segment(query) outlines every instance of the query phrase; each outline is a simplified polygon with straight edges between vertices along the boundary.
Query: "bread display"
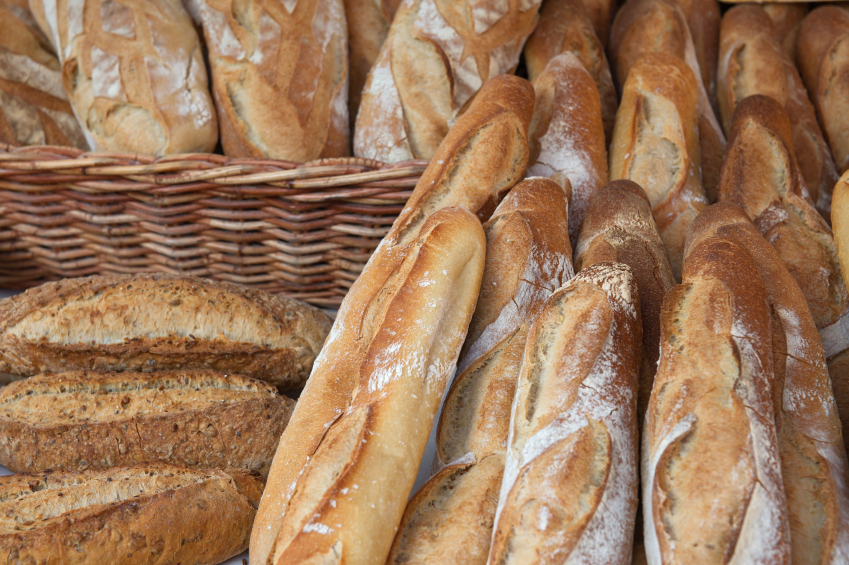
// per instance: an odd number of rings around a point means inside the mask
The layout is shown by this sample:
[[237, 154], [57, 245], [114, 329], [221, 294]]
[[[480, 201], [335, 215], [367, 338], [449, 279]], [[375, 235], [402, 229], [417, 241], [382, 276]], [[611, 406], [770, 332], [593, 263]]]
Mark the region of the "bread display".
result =
[[201, 18], [209, 54], [214, 96], [224, 154], [233, 157], [273, 158], [301, 162], [327, 157], [341, 157], [349, 154], [348, 82], [348, 50], [345, 12], [342, 0], [300, 0], [284, 2], [267, 0], [199, 0]]
[[664, 53], [650, 53], [638, 59], [629, 71], [617, 117], [613, 140], [610, 150], [610, 180], [626, 179], [634, 182], [644, 189], [651, 203], [653, 215], [664, 243], [669, 261], [676, 279], [680, 277], [685, 239], [690, 226], [700, 211], [708, 205], [700, 177], [700, 160], [696, 79], [690, 67], [677, 57]]
[[642, 349], [637, 407], [638, 422], [642, 422], [651, 391], [660, 351], [660, 313], [662, 301], [666, 292], [676, 284], [656, 223], [652, 216], [651, 205], [644, 191], [635, 183], [625, 180], [612, 182], [603, 188], [591, 199], [575, 250], [575, 266], [578, 271], [597, 263], [616, 262], [628, 264], [636, 280], [640, 295], [640, 315], [642, 326]]
[[207, 369], [259, 378], [281, 388], [294, 388], [303, 384], [330, 328], [330, 318], [318, 309], [293, 300], [227, 283], [167, 274], [142, 274], [121, 276], [101, 276], [52, 282], [0, 302], [0, 371], [26, 375], [74, 370], [120, 371], [146, 371], [172, 369]]
[[814, 110], [797, 71], [791, 60], [787, 57], [778, 39], [771, 19], [761, 7], [755, 5], [733, 6], [722, 18], [720, 45], [720, 64], [718, 74], [718, 98], [723, 124], [727, 135], [731, 136], [732, 116], [738, 103], [745, 98], [757, 94], [771, 97], [784, 107], [791, 124], [794, 152], [806, 187], [817, 209], [825, 218], [829, 217], [833, 187], [838, 177], [834, 161], [817, 122]]
[[601, 263], [585, 268], [549, 298], [529, 330], [510, 425], [505, 472], [495, 520], [489, 563], [509, 564], [578, 563], [629, 564], [638, 495], [638, 440], [636, 410], [641, 337], [638, 284], [627, 266], [615, 263]]
[[63, 88], [59, 63], [49, 44], [39, 30], [33, 27], [29, 13], [22, 7], [12, 4], [0, 3], [0, 142], [15, 145], [60, 145], [86, 148], [86, 141]]
[[690, 248], [684, 262], [683, 282], [665, 295], [661, 313], [661, 355], [644, 426], [641, 475], [645, 549], [649, 563], [749, 563], [790, 564], [790, 536], [773, 404], [773, 382], [771, 324], [768, 294], [747, 251], [732, 242], [710, 238]]
[[765, 11], [772, 21], [774, 33], [790, 61], [795, 61], [796, 53], [796, 44], [802, 21], [808, 13], [808, 7], [806, 3], [765, 2], [760, 7]]
[[164, 565], [172, 563], [187, 565], [213, 565], [239, 553], [246, 547], [262, 484], [260, 477], [240, 472], [229, 475], [217, 470], [193, 470], [159, 464], [108, 470], [0, 477], [0, 509], [4, 518], [0, 527], [0, 549], [11, 563], [63, 563], [71, 565], [94, 563], [119, 563], [127, 565]]
[[294, 407], [294, 401], [279, 394], [269, 384], [238, 375], [227, 375], [206, 371], [166, 371], [151, 373], [95, 373], [79, 371], [52, 375], [42, 375], [15, 382], [0, 389], [0, 463], [14, 472], [41, 472], [53, 469], [78, 470], [136, 465], [161, 461], [181, 466], [248, 469], [267, 474], [279, 439]]
[[568, 219], [566, 195], [556, 184], [546, 179], [530, 178], [518, 184], [504, 200], [484, 227], [487, 240], [487, 253], [480, 294], [458, 364], [458, 372], [446, 396], [436, 434], [436, 472], [408, 503], [388, 559], [387, 564], [444, 563], [485, 564], [489, 551], [492, 524], [502, 478], [511, 407], [529, 326], [547, 298], [574, 275], [571, 262], [571, 247], [564, 227]]
[[824, 133], [839, 171], [844, 173], [849, 167], [849, 12], [836, 6], [821, 6], [811, 12], [801, 24], [797, 41], [796, 61], [809, 94], [814, 104]]
[[530, 156], [529, 175], [549, 177], [571, 192], [568, 229], [572, 244], [576, 242], [585, 211], [593, 194], [606, 184], [608, 178], [606, 146], [598, 93], [592, 78], [575, 55], [570, 52], [565, 52], [552, 59], [534, 82], [535, 96], [534, 116], [529, 130]]
[[412, 0], [402, 4], [397, 11], [387, 38], [370, 73], [363, 92], [354, 135], [354, 155], [388, 162], [410, 159], [431, 159], [466, 103], [489, 78], [514, 71], [524, 42], [537, 23], [540, 0], [472, 1], [447, 2], [434, 0]]

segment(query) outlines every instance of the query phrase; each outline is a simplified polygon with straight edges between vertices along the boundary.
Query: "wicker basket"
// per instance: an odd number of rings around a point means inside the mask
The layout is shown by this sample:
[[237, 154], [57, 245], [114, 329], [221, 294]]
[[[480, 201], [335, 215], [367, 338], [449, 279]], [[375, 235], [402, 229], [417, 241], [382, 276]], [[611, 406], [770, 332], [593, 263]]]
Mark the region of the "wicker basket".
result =
[[183, 273], [239, 283], [291, 296], [324, 307], [337, 307], [410, 195], [426, 164], [420, 160], [392, 165], [356, 158], [322, 160], [304, 164], [261, 159], [234, 159], [212, 154], [175, 155], [158, 158], [133, 154], [87, 153], [64, 147], [13, 147], [0, 144], [0, 288], [25, 288], [53, 279], [91, 275], [153, 271]]

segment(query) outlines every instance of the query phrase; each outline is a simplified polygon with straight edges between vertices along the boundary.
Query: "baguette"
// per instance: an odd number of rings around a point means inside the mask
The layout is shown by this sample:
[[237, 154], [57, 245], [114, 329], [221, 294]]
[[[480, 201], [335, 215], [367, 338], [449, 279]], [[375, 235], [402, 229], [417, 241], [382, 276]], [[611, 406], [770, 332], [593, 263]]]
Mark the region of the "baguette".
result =
[[719, 3], [715, 0], [673, 0], [681, 9], [687, 20], [689, 30], [693, 40], [695, 54], [701, 72], [702, 80], [715, 115], [718, 116], [719, 111], [716, 99], [716, 82], [718, 62], [720, 25], [721, 17]]
[[504, 455], [516, 382], [529, 326], [537, 312], [551, 293], [574, 275], [571, 263], [571, 248], [564, 229], [568, 217], [566, 196], [555, 183], [547, 179], [532, 178], [519, 183], [504, 200], [484, 227], [487, 240], [487, 253], [480, 294], [458, 364], [458, 372], [446, 396], [436, 434], [436, 472], [408, 503], [388, 559], [387, 564], [444, 563], [484, 564], [488, 555], [492, 524], [504, 467]]
[[598, 92], [591, 77], [575, 55], [565, 52], [552, 59], [534, 82], [536, 104], [529, 134], [531, 164], [528, 169], [528, 175], [549, 177], [565, 188], [568, 182], [571, 192], [568, 227], [571, 242], [575, 245], [589, 200], [607, 181], [607, 153]]
[[529, 80], [535, 82], [552, 59], [564, 52], [571, 52], [576, 56], [592, 77], [595, 83], [600, 97], [602, 122], [604, 126], [605, 148], [611, 141], [617, 106], [617, 97], [603, 44], [596, 34], [583, 0], [549, 0], [543, 4], [540, 13], [540, 23], [528, 39], [524, 50], [524, 54]]
[[773, 372], [768, 295], [746, 250], [731, 242], [712, 238], [689, 248], [684, 264], [683, 282], [666, 293], [661, 314], [661, 359], [646, 416], [642, 453], [642, 481], [646, 555], [651, 564], [728, 563], [790, 564], [790, 533], [782, 479], [773, 403]]
[[775, 412], [783, 481], [787, 499], [793, 561], [795, 565], [819, 565], [845, 563], [849, 560], [849, 471], [839, 417], [827, 369], [824, 351], [804, 296], [778, 255], [739, 207], [729, 203], [722, 203], [705, 210], [694, 223], [687, 245], [689, 250], [708, 238], [722, 239], [747, 251], [766, 290], [771, 308]]
[[237, 471], [230, 476], [221, 471], [190, 469], [158, 464], [100, 471], [5, 476], [0, 478], [0, 509], [4, 518], [0, 527], [0, 550], [10, 563], [33, 563], [79, 565], [94, 563], [120, 563], [124, 565], [164, 565], [174, 563], [185, 565], [213, 565], [239, 553], [246, 547], [262, 483], [260, 477]]
[[594, 264], [605, 262], [620, 262], [628, 265], [636, 278], [640, 293], [640, 316], [642, 324], [642, 350], [637, 408], [638, 422], [642, 423], [650, 395], [659, 357], [660, 345], [660, 313], [663, 296], [676, 283], [645, 192], [635, 182], [620, 180], [609, 183], [593, 197], [588, 208], [575, 251], [575, 266], [579, 271]]
[[635, 182], [644, 189], [652, 205], [652, 211], [676, 279], [680, 278], [685, 238], [691, 224], [700, 211], [708, 205], [700, 179], [700, 157], [697, 119], [697, 93], [696, 80], [691, 68], [678, 58], [664, 53], [653, 53], [640, 57], [629, 71], [617, 117], [610, 153], [610, 180], [627, 179]]
[[834, 323], [849, 307], [849, 295], [841, 277], [834, 240], [830, 229], [814, 207], [804, 188], [804, 184], [795, 161], [791, 125], [781, 105], [771, 98], [755, 95], [737, 103], [727, 152], [724, 159], [719, 188], [719, 201], [735, 203], [741, 207], [763, 235], [776, 249], [782, 260], [801, 288], [817, 327], [822, 328]]
[[586, 12], [594, 29], [595, 34], [602, 43], [603, 48], [607, 47], [611, 23], [617, 8], [618, 0], [582, 0]]
[[842, 434], [845, 450], [849, 456], [849, 349], [847, 349], [828, 359], [828, 371], [833, 391], [838, 413], [842, 426]]
[[797, 41], [797, 63], [815, 108], [838, 169], [841, 173], [849, 169], [849, 92], [849, 12], [836, 6], [821, 6], [810, 13], [802, 23]]
[[259, 378], [284, 389], [302, 386], [330, 328], [330, 318], [318, 309], [296, 301], [231, 284], [169, 274], [140, 274], [136, 275], [98, 276], [52, 282], [0, 302], [0, 371], [26, 375], [74, 370], [125, 371], [202, 368]]
[[186, 467], [239, 468], [254, 470], [267, 475], [276, 446], [294, 407], [294, 401], [277, 393], [273, 387], [260, 381], [238, 375], [227, 375], [206, 371], [166, 371], [154, 373], [95, 373], [80, 371], [50, 375], [42, 375], [15, 382], [0, 389], [0, 463], [14, 472], [31, 473], [54, 469], [79, 470], [127, 466], [161, 461]]
[[787, 57], [791, 62], [796, 60], [796, 44], [802, 22], [809, 11], [807, 4], [801, 3], [766, 2], [760, 5], [772, 21], [773, 27], [776, 38], [781, 45]]
[[841, 274], [845, 284], [849, 287], [849, 172], [843, 174], [834, 189], [834, 198], [831, 217], [836, 249], [841, 271]]
[[529, 331], [512, 413], [505, 469], [489, 560], [492, 564], [581, 563], [629, 564], [638, 496], [638, 444], [636, 410], [641, 333], [637, 282], [626, 265], [602, 262], [586, 268], [549, 298]]
[[722, 18], [720, 42], [720, 62], [718, 74], [718, 101], [726, 134], [730, 136], [733, 113], [738, 103], [745, 98], [757, 94], [771, 97], [784, 107], [792, 127], [794, 153], [807, 189], [818, 211], [826, 218], [830, 216], [831, 194], [838, 177], [836, 166], [817, 122], [815, 112], [792, 60], [785, 55], [770, 18], [761, 7], [754, 5], [734, 6]]

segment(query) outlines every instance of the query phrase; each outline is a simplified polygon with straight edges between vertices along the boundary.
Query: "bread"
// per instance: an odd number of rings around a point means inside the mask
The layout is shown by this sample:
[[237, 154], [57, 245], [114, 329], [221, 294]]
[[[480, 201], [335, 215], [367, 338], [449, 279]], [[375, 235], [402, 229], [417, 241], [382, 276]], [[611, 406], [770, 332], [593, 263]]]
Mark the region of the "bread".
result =
[[719, 3], [715, 0], [673, 0], [681, 9], [687, 20], [690, 33], [692, 37], [697, 61], [701, 72], [702, 80], [715, 115], [719, 112], [716, 100], [716, 82], [718, 62], [720, 23], [721, 19]]
[[458, 364], [458, 372], [446, 396], [436, 434], [436, 473], [408, 503], [388, 559], [387, 564], [440, 563], [484, 564], [488, 555], [492, 524], [504, 467], [504, 455], [514, 394], [528, 328], [542, 305], [552, 292], [574, 276], [571, 261], [571, 248], [564, 227], [568, 218], [566, 197], [561, 188], [548, 179], [530, 178], [515, 186], [484, 226], [487, 242], [487, 253], [480, 294]]
[[608, 181], [607, 153], [598, 93], [592, 78], [574, 54], [565, 51], [550, 61], [543, 72], [534, 80], [535, 100], [534, 116], [529, 130], [530, 158], [529, 175], [548, 177], [556, 182], [571, 192], [568, 229], [571, 242], [575, 244], [590, 198]]
[[683, 282], [666, 293], [661, 311], [661, 355], [646, 419], [642, 451], [642, 483], [646, 554], [649, 563], [737, 563], [790, 564], [790, 535], [773, 406], [773, 378], [770, 310], [767, 292], [751, 259], [743, 248], [729, 241], [710, 238], [689, 248], [684, 264]]
[[808, 13], [808, 7], [806, 3], [767, 2], [760, 5], [772, 21], [773, 29], [776, 37], [790, 61], [795, 61], [796, 53], [796, 43], [802, 21]]
[[[602, 43], [603, 48], [607, 48], [610, 28], [611, 23], [618, 6], [617, 0], [582, 0], [587, 14], [594, 28], [595, 34]], [[552, 0], [545, 0], [549, 2]]]
[[838, 414], [842, 425], [842, 435], [845, 449], [849, 454], [849, 349], [847, 349], [827, 360], [829, 376], [831, 381]]
[[638, 286], [628, 266], [615, 263], [602, 263], [587, 267], [548, 299], [529, 331], [512, 414], [505, 471], [495, 523], [489, 562], [502, 564], [585, 563], [629, 564], [633, 530], [638, 498], [638, 443], [636, 409], [641, 336]]
[[301, 0], [280, 2], [275, 0], [199, 0], [201, 18], [209, 54], [214, 96], [224, 154], [233, 157], [270, 158], [301, 162], [328, 157], [349, 156], [348, 79], [348, 56], [347, 29], [343, 0]]
[[191, 19], [179, 0], [157, 0], [102, 3], [96, 0], [31, 0], [34, 13], [43, 15], [61, 62], [63, 84], [92, 150], [99, 150], [160, 155], [176, 153], [211, 152], [218, 142], [218, 129], [199, 40]]
[[50, 45], [39, 30], [30, 23], [31, 17], [25, 9], [13, 4], [0, 3], [0, 143], [15, 145], [60, 145], [86, 148], [86, 140], [76, 119], [62, 85], [59, 63]]
[[514, 70], [526, 38], [536, 25], [540, 0], [491, 0], [448, 2], [432, 0], [412, 0], [402, 4], [397, 11], [388, 36], [366, 82], [357, 118], [354, 139], [355, 156], [391, 162], [413, 159], [431, 159], [445, 136], [468, 101], [488, 79]]
[[187, 467], [240, 468], [267, 473], [278, 442], [294, 407], [294, 401], [276, 393], [273, 387], [255, 379], [206, 371], [164, 371], [153, 373], [97, 373], [80, 371], [51, 375], [42, 375], [12, 383], [0, 389], [0, 463], [15, 472], [30, 473], [54, 469], [79, 470], [127, 466], [161, 461]]
[[675, 280], [656, 224], [652, 216], [650, 202], [644, 191], [635, 183], [625, 180], [612, 182], [600, 190], [590, 201], [575, 251], [575, 266], [579, 271], [594, 264], [606, 262], [620, 262], [629, 266], [637, 282], [640, 294], [640, 316], [642, 324], [642, 349], [638, 398], [637, 403], [638, 422], [642, 422], [651, 391], [660, 351], [660, 309], [665, 292], [675, 285]]
[[849, 167], [849, 105], [847, 101], [849, 97], [849, 12], [834, 6], [821, 6], [810, 13], [801, 25], [797, 41], [797, 63], [816, 110], [839, 172], [845, 172]]
[[835, 322], [849, 307], [849, 295], [841, 277], [834, 240], [830, 229], [807, 196], [794, 156], [791, 125], [781, 105], [773, 99], [763, 96], [752, 96], [737, 103], [727, 152], [724, 159], [719, 188], [719, 201], [736, 203], [742, 208], [768, 242], [773, 245], [787, 268], [802, 289], [817, 327], [822, 328]]
[[611, 140], [617, 105], [617, 98], [603, 44], [594, 31], [584, 0], [547, 0], [540, 11], [540, 23], [528, 39], [524, 51], [524, 56], [529, 78], [533, 83], [541, 75], [550, 61], [561, 53], [570, 52], [576, 56], [592, 77], [595, 83], [600, 97], [602, 121], [605, 135], [605, 147]]
[[834, 197], [831, 218], [834, 238], [842, 277], [846, 285], [849, 286], [849, 172], [843, 174], [839, 181], [834, 188]]
[[644, 189], [652, 205], [652, 212], [664, 243], [669, 261], [676, 279], [680, 278], [684, 243], [689, 227], [697, 214], [708, 205], [700, 179], [700, 156], [698, 136], [697, 89], [695, 76], [690, 68], [678, 58], [664, 53], [652, 53], [639, 58], [631, 69], [624, 87], [622, 101], [618, 110], [613, 142], [610, 149], [610, 180], [627, 179], [635, 182]]
[[0, 550], [10, 563], [62, 563], [70, 565], [94, 563], [110, 563], [156, 565], [179, 563], [183, 565], [213, 565], [239, 553], [246, 547], [262, 483], [260, 477], [238, 472], [231, 477], [221, 471], [189, 469], [160, 464], [99, 471], [3, 476], [0, 480], [0, 509], [4, 518], [0, 527]]
[[330, 318], [320, 310], [296, 301], [231, 284], [168, 274], [141, 274], [92, 277], [51, 282], [0, 302], [0, 371], [26, 375], [74, 370], [125, 371], [146, 371], [169, 369], [209, 369], [259, 378], [282, 388], [293, 388], [303, 384], [330, 328]]
[[[647, 53], [664, 53], [676, 57], [689, 66], [694, 76], [698, 100], [698, 125], [697, 130], [701, 155], [700, 166], [697, 170], [708, 201], [715, 201], [715, 189], [725, 143], [725, 138], [710, 102], [686, 16], [674, 0], [633, 0], [626, 3], [617, 14], [611, 32], [611, 64], [617, 84], [622, 88], [631, 69], [637, 61]], [[705, 22], [709, 18], [700, 18]]]
[[785, 55], [770, 18], [763, 9], [755, 5], [733, 6], [722, 18], [720, 42], [720, 64], [718, 74], [718, 99], [724, 128], [730, 137], [732, 115], [738, 103], [746, 97], [759, 94], [771, 97], [784, 107], [791, 122], [794, 151], [806, 187], [819, 212], [827, 218], [830, 212], [832, 190], [837, 178], [837, 171], [816, 119], [815, 113], [796, 69], [791, 60]]

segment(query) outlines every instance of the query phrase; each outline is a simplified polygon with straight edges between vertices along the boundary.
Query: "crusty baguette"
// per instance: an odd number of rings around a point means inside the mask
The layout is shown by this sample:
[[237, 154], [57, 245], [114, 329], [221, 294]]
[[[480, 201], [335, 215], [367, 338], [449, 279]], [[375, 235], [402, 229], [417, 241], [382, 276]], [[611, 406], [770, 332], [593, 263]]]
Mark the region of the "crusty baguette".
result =
[[261, 379], [285, 389], [303, 385], [330, 327], [330, 318], [320, 310], [297, 301], [232, 284], [169, 274], [141, 274], [92, 277], [51, 282], [0, 302], [0, 371], [26, 375], [74, 370], [124, 371], [201, 368], [241, 374]]
[[799, 284], [818, 328], [823, 328], [835, 322], [849, 307], [849, 294], [841, 277], [834, 241], [831, 231], [808, 197], [794, 156], [791, 124], [782, 106], [776, 101], [765, 96], [756, 95], [742, 100], [736, 107], [727, 152], [724, 159], [719, 188], [719, 201], [734, 202], [742, 208], [767, 240], [773, 245], [787, 268]]
[[[618, 0], [582, 0], [587, 14], [593, 26], [596, 35], [601, 42], [603, 47], [606, 48], [608, 43], [610, 27], [617, 8]], [[545, 0], [549, 2], [552, 0]]]
[[178, 563], [185, 565], [214, 565], [243, 551], [247, 545], [262, 483], [262, 478], [239, 471], [230, 476], [219, 470], [188, 469], [161, 464], [107, 470], [0, 477], [0, 551], [10, 563], [33, 563], [79, 565], [95, 563], [120, 563], [124, 565], [164, 565]]
[[831, 218], [833, 231], [838, 258], [840, 265], [842, 278], [847, 286], [849, 286], [849, 170], [842, 175], [834, 189], [834, 197]]
[[741, 5], [729, 9], [722, 18], [720, 42], [720, 61], [718, 73], [718, 101], [723, 124], [727, 135], [731, 135], [732, 117], [737, 104], [746, 97], [759, 94], [771, 97], [783, 106], [791, 122], [794, 152], [805, 185], [817, 209], [825, 218], [829, 218], [832, 189], [838, 177], [837, 168], [816, 119], [816, 115], [794, 63], [786, 56], [776, 35], [772, 20], [762, 8], [756, 5]]
[[468, 101], [488, 79], [515, 70], [526, 39], [536, 25], [540, 0], [462, 0], [454, 2], [431, 0], [409, 0], [399, 7], [379, 55], [370, 72], [363, 92], [354, 135], [354, 152], [357, 156], [392, 162], [415, 158], [430, 159]]
[[849, 11], [833, 6], [821, 6], [810, 13], [802, 23], [797, 41], [796, 61], [815, 107], [821, 124], [839, 171], [844, 173], [849, 167]]
[[747, 252], [735, 243], [713, 238], [691, 247], [684, 263], [683, 282], [665, 295], [661, 316], [661, 354], [643, 433], [642, 464], [643, 504], [646, 552], [649, 564], [702, 564], [751, 563], [774, 565], [790, 563], [790, 534], [780, 463], [773, 402], [771, 322], [768, 295]]
[[767, 2], [760, 5], [772, 21], [774, 33], [790, 61], [796, 61], [796, 44], [802, 22], [809, 10], [806, 3]]
[[588, 208], [575, 252], [575, 268], [580, 271], [593, 264], [604, 262], [619, 262], [629, 265], [637, 281], [640, 293], [640, 310], [642, 325], [642, 357], [637, 408], [638, 422], [642, 422], [651, 391], [660, 351], [660, 311], [663, 298], [666, 292], [676, 284], [656, 223], [652, 216], [650, 203], [644, 191], [635, 183], [626, 180], [612, 181], [593, 197]]
[[633, 530], [638, 498], [638, 442], [636, 410], [641, 335], [638, 284], [627, 266], [615, 263], [602, 263], [587, 267], [548, 299], [529, 331], [512, 413], [504, 476], [494, 528], [489, 564], [601, 563], [627, 565], [630, 561]]
[[563, 52], [571, 52], [576, 56], [592, 77], [599, 93], [606, 145], [611, 141], [617, 106], [617, 97], [603, 44], [597, 36], [586, 9], [584, 0], [549, 0], [543, 3], [540, 13], [540, 23], [528, 39], [524, 51], [524, 56], [529, 78], [533, 83], [541, 75], [550, 61]]
[[589, 200], [608, 180], [607, 154], [598, 91], [590, 75], [572, 52], [564, 52], [551, 60], [534, 82], [535, 100], [534, 116], [529, 129], [530, 158], [529, 175], [549, 177], [571, 192], [568, 228], [571, 243], [575, 245]]
[[665, 53], [653, 53], [642, 56], [629, 71], [617, 117], [613, 141], [610, 150], [610, 180], [626, 179], [634, 181], [644, 189], [652, 205], [652, 212], [665, 245], [668, 258], [676, 279], [680, 278], [685, 238], [690, 225], [698, 214], [708, 203], [701, 183], [696, 80], [691, 68], [678, 58]]
[[437, 563], [485, 564], [488, 555], [494, 517], [504, 466], [505, 445], [508, 434], [511, 407], [529, 325], [547, 298], [574, 275], [571, 262], [571, 249], [565, 229], [568, 202], [561, 188], [548, 179], [530, 178], [515, 186], [484, 226], [487, 242], [487, 251], [481, 291], [458, 364], [458, 372], [446, 396], [436, 434], [436, 462], [438, 470], [408, 503], [387, 562], [391, 565]]
[[698, 61], [703, 83], [716, 116], [720, 115], [716, 101], [716, 81], [718, 62], [720, 23], [721, 19], [719, 3], [717, 0], [673, 0], [681, 9], [687, 19], [688, 25], [693, 41], [696, 57]]
[[347, 28], [343, 0], [299, 0], [292, 2], [257, 0], [198, 0], [212, 75], [212, 86], [224, 154], [233, 157], [270, 158], [301, 162], [328, 157], [342, 157], [350, 154], [348, 103], [348, 55]]
[[42, 375], [15, 382], [0, 389], [0, 463], [15, 472], [33, 473], [59, 469], [78, 470], [127, 466], [161, 461], [186, 467], [243, 468], [267, 474], [280, 436], [285, 428], [295, 403], [264, 382], [234, 374], [228, 375], [206, 371], [164, 371], [152, 373], [97, 373], [80, 371], [51, 375]]

